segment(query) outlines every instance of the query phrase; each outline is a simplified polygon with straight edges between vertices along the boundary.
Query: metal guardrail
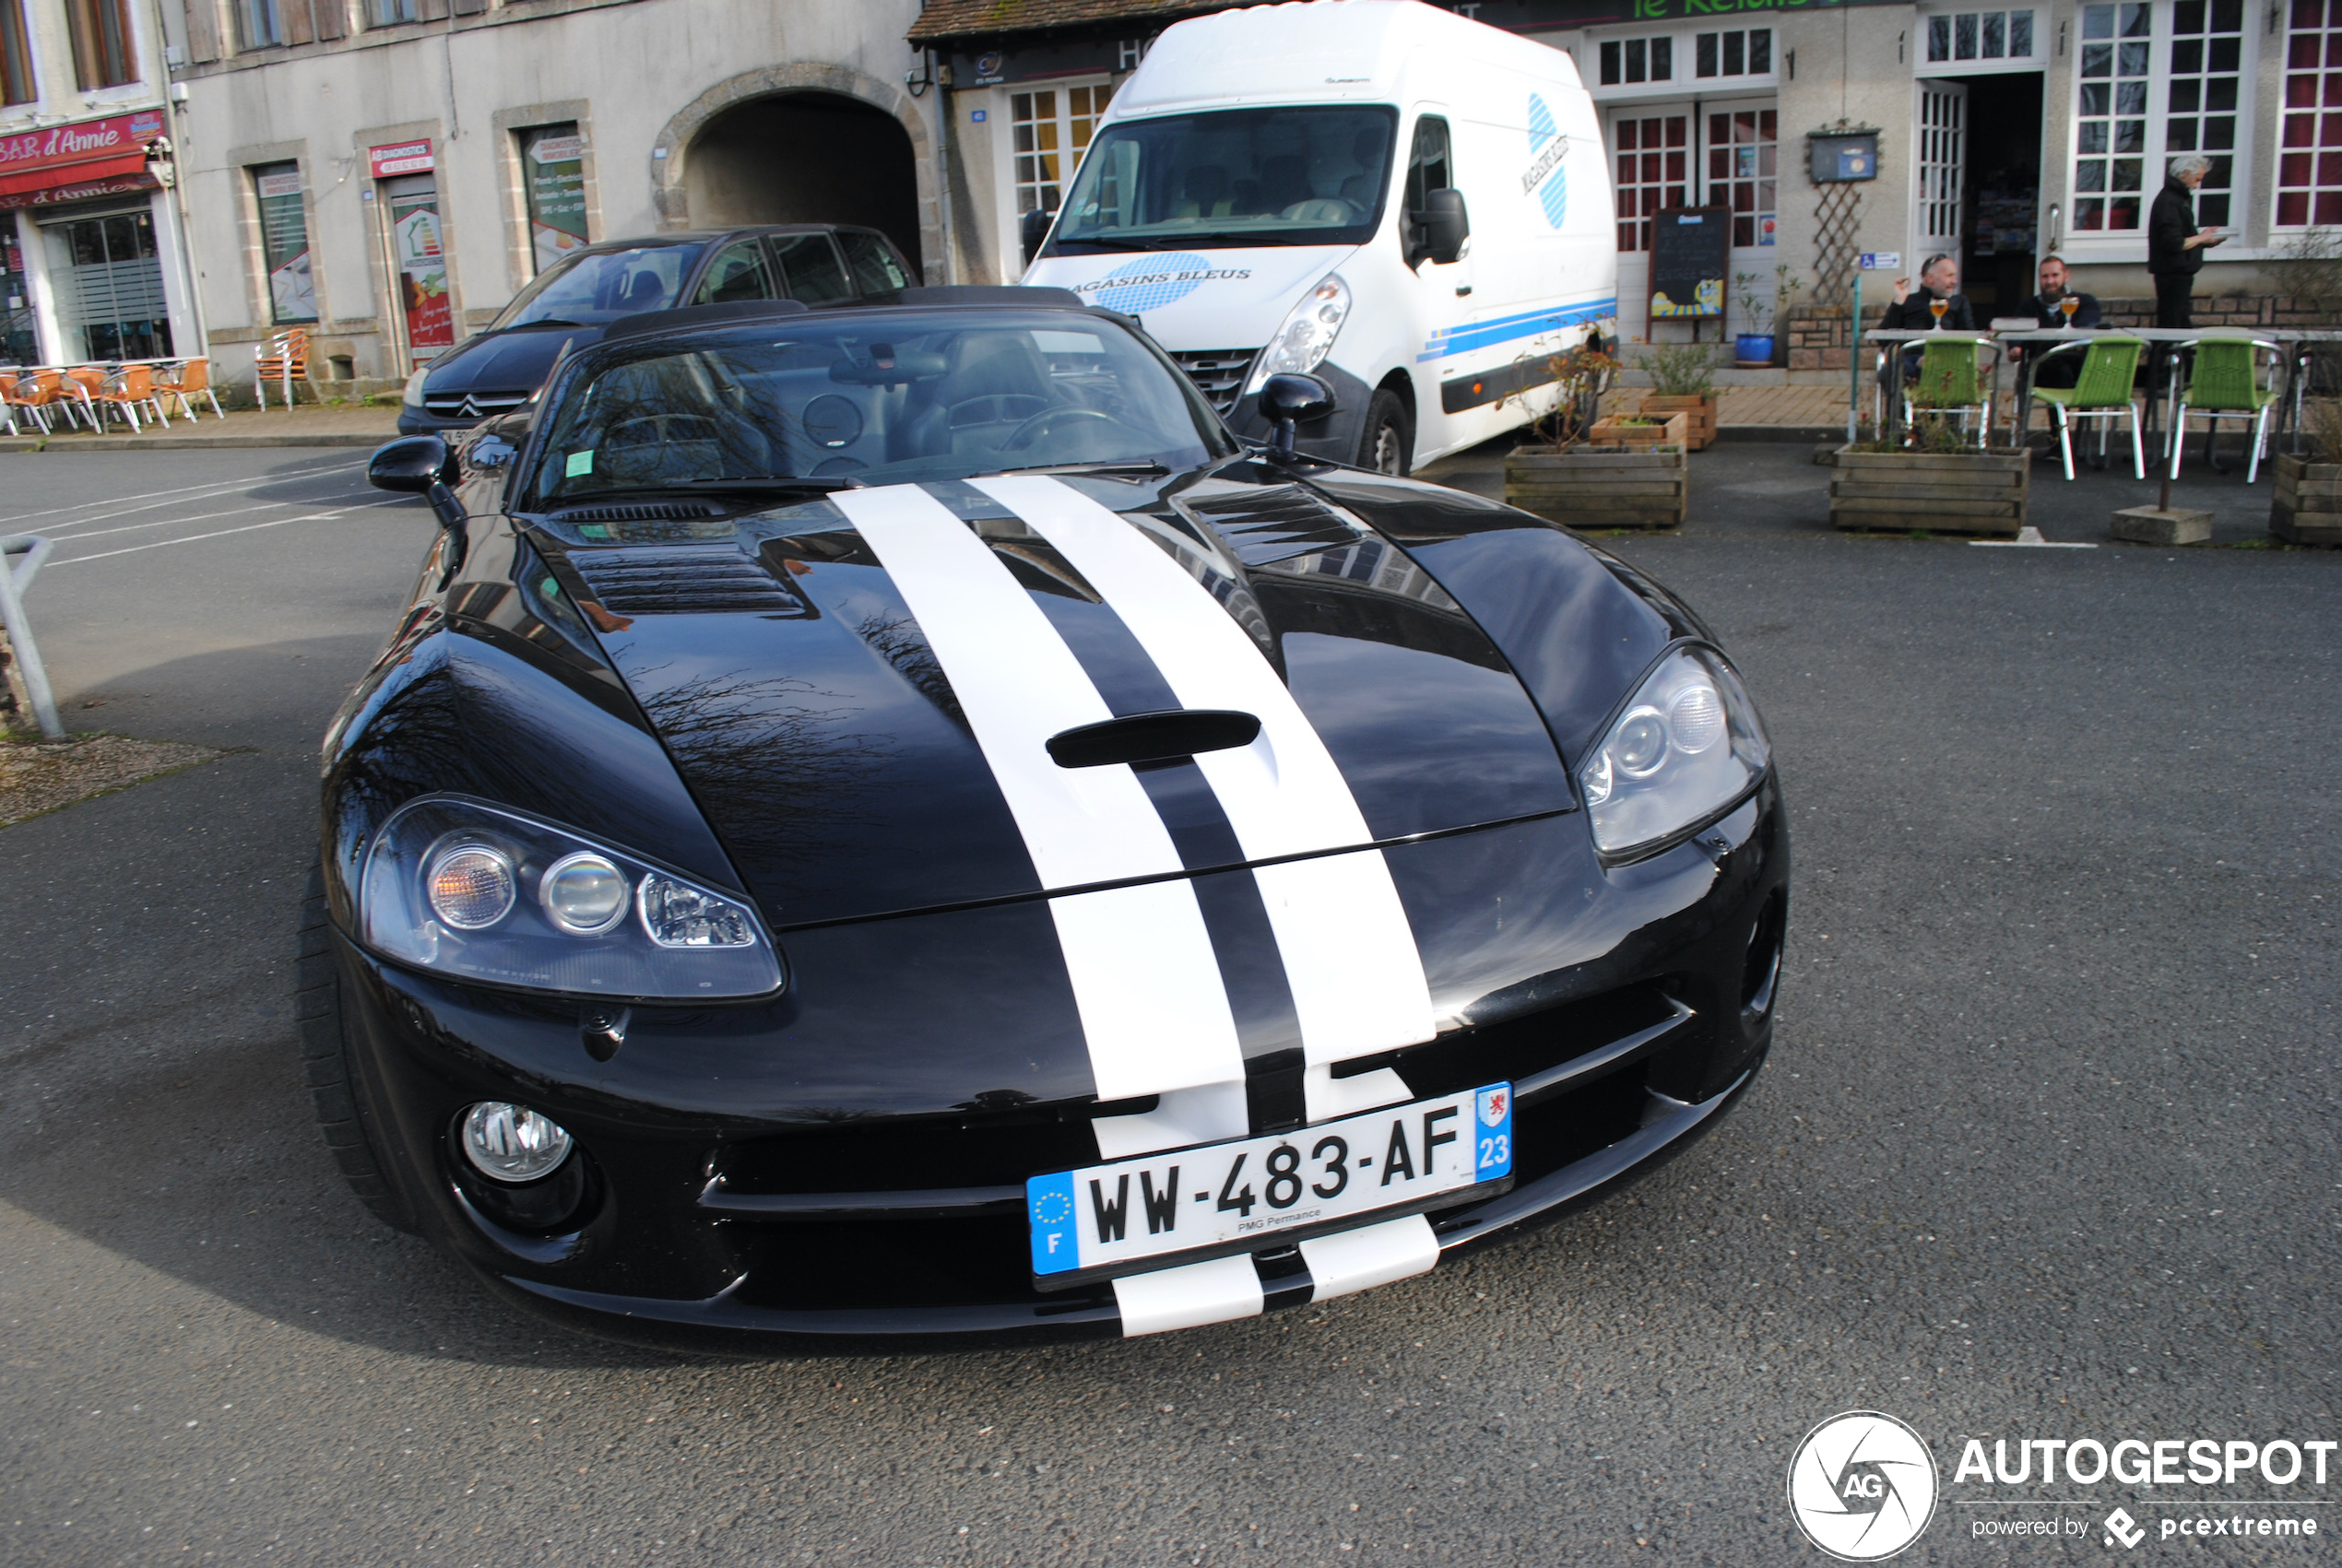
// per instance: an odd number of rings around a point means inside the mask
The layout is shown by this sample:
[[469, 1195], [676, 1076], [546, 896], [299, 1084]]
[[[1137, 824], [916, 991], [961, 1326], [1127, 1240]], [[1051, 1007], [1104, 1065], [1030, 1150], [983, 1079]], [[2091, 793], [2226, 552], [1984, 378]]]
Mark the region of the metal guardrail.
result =
[[24, 594], [53, 548], [53, 541], [40, 535], [0, 536], [0, 625], [5, 627], [41, 735], [52, 741], [66, 738], [23, 603]]

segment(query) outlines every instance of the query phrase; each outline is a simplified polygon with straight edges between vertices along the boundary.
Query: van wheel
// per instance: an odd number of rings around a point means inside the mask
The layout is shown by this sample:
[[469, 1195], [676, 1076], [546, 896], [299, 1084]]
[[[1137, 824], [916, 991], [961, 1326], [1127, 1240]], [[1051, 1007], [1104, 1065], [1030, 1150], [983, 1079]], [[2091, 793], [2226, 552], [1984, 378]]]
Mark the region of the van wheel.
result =
[[1413, 430], [1403, 402], [1393, 393], [1386, 389], [1377, 391], [1370, 401], [1356, 465], [1372, 471], [1402, 477], [1411, 470]]
[[363, 1088], [349, 1059], [340, 1014], [337, 966], [326, 912], [322, 869], [313, 865], [302, 903], [297, 942], [295, 1013], [306, 1078], [321, 1133], [351, 1191], [384, 1223], [410, 1233], [418, 1230], [406, 1202], [372, 1147], [364, 1126], [369, 1117], [361, 1107]]

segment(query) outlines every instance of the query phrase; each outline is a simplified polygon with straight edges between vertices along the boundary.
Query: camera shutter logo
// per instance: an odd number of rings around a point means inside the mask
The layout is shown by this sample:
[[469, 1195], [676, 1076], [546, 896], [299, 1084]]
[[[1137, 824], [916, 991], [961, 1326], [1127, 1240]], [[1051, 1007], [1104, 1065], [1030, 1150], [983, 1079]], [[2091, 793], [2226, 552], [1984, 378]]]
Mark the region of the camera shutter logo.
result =
[[1912, 1428], [1894, 1417], [1858, 1409], [1829, 1418], [1807, 1434], [1792, 1457], [1787, 1495], [1799, 1527], [1815, 1545], [1829, 1556], [1847, 1562], [1878, 1562], [1899, 1553], [1924, 1531], [1938, 1501], [1939, 1479], [1930, 1448]]

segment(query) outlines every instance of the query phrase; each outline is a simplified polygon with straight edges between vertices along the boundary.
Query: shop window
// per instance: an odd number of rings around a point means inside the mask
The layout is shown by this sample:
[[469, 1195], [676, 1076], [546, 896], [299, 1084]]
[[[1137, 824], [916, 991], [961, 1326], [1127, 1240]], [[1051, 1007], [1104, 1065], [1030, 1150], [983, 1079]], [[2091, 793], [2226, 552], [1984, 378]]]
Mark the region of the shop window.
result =
[[1665, 83], [1673, 80], [1673, 38], [1664, 36], [1652, 38], [1605, 41], [1600, 45], [1600, 86], [1637, 85], [1648, 82]]
[[66, 0], [67, 19], [78, 88], [87, 91], [128, 84], [138, 78], [126, 0]]
[[32, 69], [21, 0], [0, 0], [0, 105], [32, 101], [37, 97], [33, 83]]
[[1699, 34], [1695, 39], [1696, 75], [1701, 78], [1769, 75], [1773, 72], [1771, 30], [1767, 28]]
[[2276, 223], [2282, 227], [2342, 224], [2342, 0], [2292, 0], [2279, 145]]
[[1689, 150], [1687, 145], [1688, 115], [1676, 113], [1615, 118], [1613, 127], [1615, 146], [1617, 248], [1622, 253], [1650, 250], [1650, 220], [1662, 209], [1687, 205]]
[[2033, 10], [1973, 12], [1927, 17], [1926, 60], [1931, 63], [2029, 59], [2034, 53], [2034, 14]]
[[282, 45], [288, 41], [283, 15], [278, 0], [236, 0], [236, 7], [239, 48], [252, 50]]
[[1708, 198], [1711, 204], [1729, 206], [1733, 216], [1733, 245], [1741, 247], [1768, 245], [1775, 243], [1777, 180], [1776, 176], [1778, 113], [1773, 110], [1749, 109], [1709, 113]]
[[302, 173], [296, 161], [256, 166], [252, 169], [260, 222], [264, 265], [266, 272], [274, 323], [280, 324], [315, 322], [318, 316]]
[[1037, 209], [1054, 213], [1106, 105], [1113, 87], [1104, 84], [1011, 94], [1013, 171], [1018, 213]]
[[55, 296], [65, 358], [72, 360], [164, 358], [173, 350], [152, 216], [143, 210], [43, 226], [49, 252], [49, 275]]

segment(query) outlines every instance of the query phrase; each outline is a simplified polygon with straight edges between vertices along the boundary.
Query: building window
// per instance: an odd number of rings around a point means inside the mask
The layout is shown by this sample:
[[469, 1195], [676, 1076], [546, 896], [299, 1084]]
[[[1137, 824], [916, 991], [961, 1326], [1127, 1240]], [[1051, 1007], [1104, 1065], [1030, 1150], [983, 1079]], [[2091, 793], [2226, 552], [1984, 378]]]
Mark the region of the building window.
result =
[[248, 50], [281, 45], [288, 41], [279, 0], [235, 0], [240, 49]]
[[315, 322], [318, 316], [302, 173], [296, 161], [252, 167], [260, 223], [264, 265], [267, 275], [273, 321], [279, 324]]
[[2142, 197], [2147, 138], [2152, 14], [2148, 4], [2084, 6], [2079, 59], [2080, 85], [2076, 102], [2076, 232], [2137, 231], [2142, 226]]
[[1932, 63], [2031, 58], [2034, 52], [2034, 14], [2031, 10], [1943, 14], [1927, 18], [1927, 62]]
[[1673, 81], [1673, 38], [1664, 36], [1653, 38], [1604, 41], [1600, 47], [1600, 86], [1633, 85], [1652, 82], [1663, 83]]
[[1696, 75], [1701, 78], [1768, 75], [1773, 72], [1770, 29], [1756, 29], [1734, 31], [1700, 33], [1695, 39]]
[[1689, 154], [1687, 145], [1688, 116], [1679, 113], [1634, 117], [1621, 115], [1614, 121], [1616, 166], [1617, 248], [1621, 253], [1650, 250], [1650, 218], [1664, 208], [1687, 205]]
[[531, 233], [533, 271], [541, 272], [588, 242], [583, 166], [584, 142], [575, 121], [524, 130], [519, 135], [525, 195]]
[[395, 26], [421, 19], [417, 0], [365, 0], [366, 26], [371, 29]]
[[2082, 9], [2076, 124], [2075, 232], [2135, 235], [2143, 230], [2147, 195], [2161, 184], [2161, 171], [2170, 157], [2202, 151], [2212, 162], [2194, 202], [2199, 223], [2222, 227], [2231, 222], [2237, 124], [2247, 115], [2241, 0], [2177, 0], [2164, 6], [2137, 3], [2085, 5]]
[[67, 18], [78, 88], [84, 91], [129, 84], [138, 78], [126, 0], [67, 0]]
[[2179, 0], [2172, 7], [2169, 100], [2162, 120], [2165, 157], [2199, 151], [2212, 159], [2194, 205], [2199, 225], [2227, 226], [2230, 221], [2239, 104], [2241, 92], [2242, 0]]
[[1018, 213], [1037, 209], [1055, 213], [1111, 95], [1111, 84], [1011, 94], [1015, 190]]
[[36, 96], [21, 0], [0, 0], [0, 105], [32, 101]]
[[2322, 110], [2342, 111], [2342, 0], [2292, 0], [2277, 173], [2277, 224], [2283, 227], [2342, 224], [2342, 113]]
[[1775, 243], [1776, 208], [1777, 111], [1747, 109], [1709, 115], [1709, 200], [1715, 205], [1729, 205], [1733, 215], [1733, 244], [1740, 247]]

